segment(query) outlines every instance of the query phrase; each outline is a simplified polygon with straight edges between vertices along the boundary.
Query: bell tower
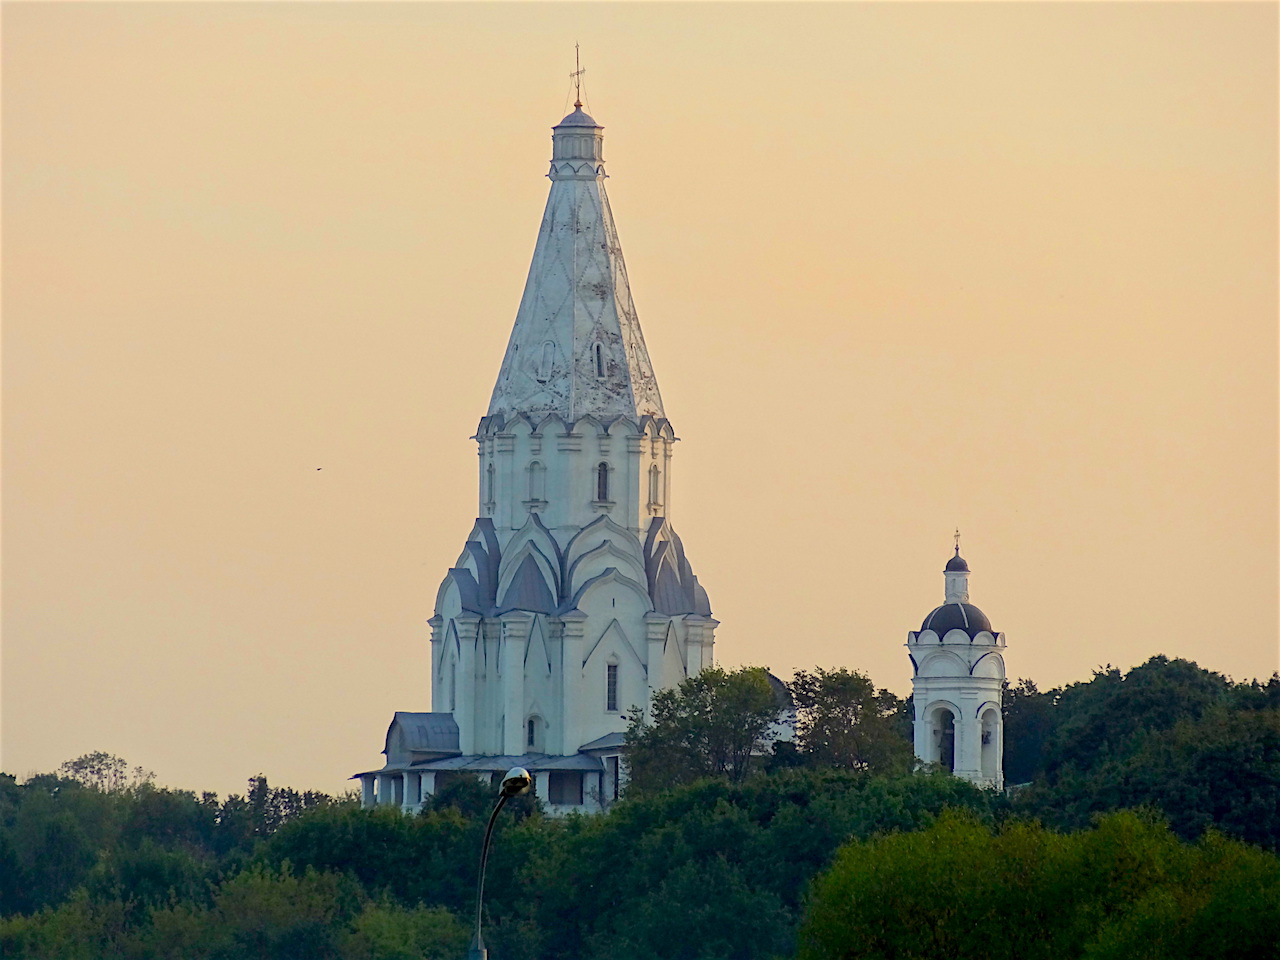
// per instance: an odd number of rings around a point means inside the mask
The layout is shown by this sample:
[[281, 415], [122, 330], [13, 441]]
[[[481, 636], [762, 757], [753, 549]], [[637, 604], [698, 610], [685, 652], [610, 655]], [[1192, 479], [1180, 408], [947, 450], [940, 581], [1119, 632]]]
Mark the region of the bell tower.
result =
[[907, 650], [913, 667], [914, 747], [919, 762], [933, 764], [980, 785], [1003, 789], [1003, 728], [1000, 696], [1005, 675], [1004, 652], [1005, 634], [994, 631], [987, 616], [969, 601], [969, 565], [960, 555], [958, 532], [955, 553], [944, 567], [944, 603], [931, 611], [918, 631], [908, 632]]

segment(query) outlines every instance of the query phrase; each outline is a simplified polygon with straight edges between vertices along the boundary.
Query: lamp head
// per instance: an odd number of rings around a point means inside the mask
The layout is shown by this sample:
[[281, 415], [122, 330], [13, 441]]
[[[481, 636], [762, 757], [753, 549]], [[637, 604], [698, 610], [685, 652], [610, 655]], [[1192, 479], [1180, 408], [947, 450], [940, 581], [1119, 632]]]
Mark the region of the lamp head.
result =
[[508, 771], [501, 784], [501, 795], [508, 798], [524, 794], [528, 792], [532, 784], [532, 778], [528, 771], [519, 766]]

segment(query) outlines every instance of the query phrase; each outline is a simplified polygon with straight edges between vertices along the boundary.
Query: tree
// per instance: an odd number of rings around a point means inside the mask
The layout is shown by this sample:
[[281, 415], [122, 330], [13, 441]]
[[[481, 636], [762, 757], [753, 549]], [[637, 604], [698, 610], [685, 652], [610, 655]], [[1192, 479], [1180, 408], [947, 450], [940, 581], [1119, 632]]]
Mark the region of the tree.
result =
[[342, 960], [454, 960], [465, 954], [470, 935], [467, 925], [444, 907], [417, 906], [406, 908], [386, 899], [376, 904], [370, 904], [355, 918], [352, 929], [341, 942]]
[[748, 667], [728, 672], [714, 665], [683, 681], [678, 688], [660, 691], [652, 698], [650, 723], [638, 708], [631, 712], [626, 737], [626, 759], [631, 791], [653, 791], [705, 777], [726, 777], [733, 782], [741, 782], [752, 769], [754, 758], [764, 752], [771, 740], [770, 728], [778, 718], [779, 709], [764, 668]]
[[1194, 662], [1157, 655], [1125, 674], [1112, 666], [1095, 672], [1091, 681], [1067, 685], [1057, 697], [1057, 719], [1045, 749], [1044, 770], [1051, 778], [1066, 766], [1086, 770], [1106, 757], [1129, 749], [1135, 737], [1145, 732], [1169, 730], [1182, 720], [1196, 720], [1213, 706], [1229, 704], [1233, 685], [1224, 676], [1201, 668]]
[[818, 667], [813, 671], [797, 671], [789, 687], [797, 708], [797, 733], [798, 747], [807, 760], [815, 765], [882, 773], [901, 773], [911, 768], [913, 755], [912, 744], [897, 726], [903, 702], [889, 690], [877, 689], [867, 675], [843, 668], [828, 670]]
[[[1099, 813], [1141, 806], [1155, 807], [1168, 817], [1177, 835], [1193, 840], [1210, 827], [1271, 850], [1280, 849], [1280, 707], [1280, 680], [1236, 684], [1189, 661], [1156, 656], [1125, 674], [1112, 667], [1097, 671], [1090, 680], [1041, 694], [1029, 680], [1010, 690], [1006, 706], [1006, 775], [1011, 782], [1034, 778], [1032, 786], [1015, 794], [1014, 805], [1020, 812], [1070, 830], [1086, 827]], [[1032, 742], [1027, 748], [1019, 746], [1024, 737]]]
[[[687, 960], [732, 957], [736, 960], [767, 960], [790, 955], [806, 891], [813, 876], [830, 864], [837, 848], [852, 836], [865, 838], [884, 830], [914, 830], [928, 825], [947, 807], [970, 808], [981, 821], [990, 823], [1000, 796], [948, 775], [915, 774], [891, 778], [844, 770], [800, 768], [730, 784], [727, 778], [710, 779], [660, 792], [631, 795], [602, 817], [528, 821], [502, 839], [495, 853], [512, 856], [522, 865], [516, 878], [494, 885], [493, 911], [499, 926], [517, 926], [526, 941], [541, 937], [528, 952], [516, 954], [529, 960], [576, 960], [583, 957], [630, 957], [639, 960]], [[537, 830], [541, 846], [512, 843], [523, 834]]]
[[1183, 720], [1169, 730], [1148, 731], [1137, 737], [1123, 750], [1110, 753], [1088, 768], [1064, 767], [1016, 796], [1015, 808], [1064, 828], [1084, 828], [1100, 812], [1142, 806], [1157, 808], [1168, 818], [1174, 831], [1185, 839], [1195, 839], [1211, 827], [1266, 849], [1280, 850], [1280, 709], [1232, 710], [1219, 705], [1196, 720]]
[[237, 960], [242, 957], [322, 960], [340, 957], [339, 941], [348, 923], [361, 909], [360, 891], [354, 881], [339, 875], [308, 870], [296, 877], [287, 868], [276, 871], [255, 865], [223, 883], [215, 892], [211, 906], [182, 903], [152, 912], [150, 927], [141, 936], [147, 956], [177, 960]]
[[1130, 812], [1107, 815], [1093, 829], [1063, 836], [1033, 824], [1013, 822], [996, 832], [967, 815], [949, 813], [927, 830], [851, 843], [841, 849], [832, 868], [815, 882], [800, 939], [799, 960], [914, 958], [918, 960], [1056, 960], [1065, 956], [1098, 960], [1176, 960], [1246, 956], [1270, 960], [1280, 956], [1274, 932], [1280, 924], [1280, 863], [1275, 857], [1211, 835], [1195, 847], [1180, 842], [1165, 825]]
[[155, 773], [138, 766], [130, 770], [125, 760], [102, 751], [96, 751], [59, 765], [58, 773], [64, 777], [104, 792], [116, 792], [154, 780]]
[[1046, 745], [1053, 732], [1057, 718], [1056, 706], [1061, 689], [1041, 693], [1031, 679], [1020, 679], [1015, 686], [1004, 681], [1002, 699], [1004, 758], [1004, 775], [1006, 783], [1021, 784], [1031, 781], [1042, 770]]

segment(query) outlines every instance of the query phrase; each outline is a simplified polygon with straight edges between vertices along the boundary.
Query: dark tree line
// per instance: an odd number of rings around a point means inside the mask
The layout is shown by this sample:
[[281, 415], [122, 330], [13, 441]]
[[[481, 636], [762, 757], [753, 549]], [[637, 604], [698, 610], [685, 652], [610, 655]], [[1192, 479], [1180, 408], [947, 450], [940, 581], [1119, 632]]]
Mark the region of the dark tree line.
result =
[[1125, 673], [1110, 667], [1096, 672], [1091, 680], [1044, 692], [1025, 679], [1005, 692], [1006, 782], [1029, 784], [1013, 794], [1015, 810], [1065, 829], [1087, 826], [1098, 813], [1142, 806], [1158, 809], [1180, 836], [1192, 841], [1211, 826], [1229, 835], [1273, 851], [1280, 849], [1280, 675], [1265, 682], [1234, 683], [1191, 662], [1157, 656]]
[[[912, 770], [909, 705], [847, 669], [803, 671], [791, 684], [797, 736], [778, 740], [778, 693], [762, 670], [709, 671], [658, 697], [649, 720], [634, 716], [629, 733], [632, 781], [623, 799], [605, 815], [546, 819], [531, 797], [512, 804], [499, 823], [490, 872], [486, 935], [494, 960], [704, 960], [804, 957], [1151, 957], [1273, 956], [1249, 939], [1280, 910], [1274, 851], [1280, 832], [1280, 680], [1239, 685], [1184, 661], [1156, 658], [1126, 673], [1107, 668], [1087, 681], [1043, 693], [1027, 680], [1011, 686], [1006, 698], [1007, 773], [1023, 786], [1007, 797], [935, 772]], [[416, 815], [272, 787], [260, 776], [231, 798], [156, 788], [147, 773], [98, 753], [22, 783], [0, 775], [0, 957], [109, 960], [279, 958], [453, 960], [464, 954], [474, 897], [475, 861], [492, 795], [480, 782], [454, 782]], [[991, 938], [1010, 928], [1056, 946], [1039, 954], [1016, 937]], [[1107, 819], [1108, 812], [1136, 807], [1144, 812]]]

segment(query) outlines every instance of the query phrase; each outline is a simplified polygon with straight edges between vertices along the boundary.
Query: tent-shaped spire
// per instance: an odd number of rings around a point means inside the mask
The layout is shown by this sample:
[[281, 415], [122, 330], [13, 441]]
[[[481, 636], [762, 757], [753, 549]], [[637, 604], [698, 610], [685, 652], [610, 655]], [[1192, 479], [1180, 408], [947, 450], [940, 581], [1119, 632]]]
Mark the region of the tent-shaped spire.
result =
[[524, 291], [487, 415], [510, 418], [522, 412], [536, 415], [557, 414], [570, 423], [587, 414], [598, 418], [664, 416], [661, 398], [632, 300], [621, 248], [603, 184], [602, 128], [579, 106], [553, 129], [553, 156], [549, 175], [552, 184]]

